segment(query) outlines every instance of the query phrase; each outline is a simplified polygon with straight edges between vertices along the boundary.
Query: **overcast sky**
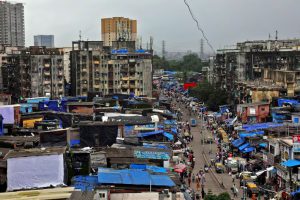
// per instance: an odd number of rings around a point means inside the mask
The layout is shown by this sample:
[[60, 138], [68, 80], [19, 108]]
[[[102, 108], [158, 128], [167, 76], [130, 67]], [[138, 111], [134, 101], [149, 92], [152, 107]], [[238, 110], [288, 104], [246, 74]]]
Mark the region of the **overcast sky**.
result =
[[[56, 47], [71, 46], [71, 42], [79, 39], [79, 30], [81, 30], [83, 39], [96, 40], [101, 40], [100, 34], [101, 32], [100, 26], [101, 18], [117, 16], [122, 16], [137, 19], [138, 23], [138, 34], [143, 37], [143, 42], [146, 43], [150, 36], [154, 36], [154, 49], [161, 52], [161, 41], [166, 40], [166, 51], [186, 51], [188, 50], [199, 51], [200, 45], [201, 34], [197, 31], [196, 26], [188, 12], [187, 8], [182, 0], [17, 0], [25, 3], [25, 20], [26, 46], [33, 45], [33, 35], [40, 34], [54, 34]], [[269, 32], [273, 38], [277, 29], [279, 33], [279, 38], [300, 38], [300, 11], [300, 0], [188, 0], [195, 15], [198, 19], [201, 27], [205, 30], [207, 36], [215, 49], [222, 48], [240, 41], [259, 39], [268, 39]], [[209, 50], [208, 45], [204, 49]]]

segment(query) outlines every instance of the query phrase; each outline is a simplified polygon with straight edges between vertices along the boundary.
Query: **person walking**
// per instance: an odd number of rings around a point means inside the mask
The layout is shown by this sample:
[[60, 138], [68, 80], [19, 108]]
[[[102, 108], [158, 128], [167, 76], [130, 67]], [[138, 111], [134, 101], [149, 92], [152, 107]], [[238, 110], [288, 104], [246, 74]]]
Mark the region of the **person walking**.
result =
[[197, 177], [196, 181], [196, 185], [197, 191], [200, 191], [200, 181]]
[[238, 190], [235, 184], [233, 184], [232, 188], [234, 197], [237, 197], [238, 191]]
[[202, 199], [204, 199], [206, 194], [205, 193], [204, 188], [202, 188], [201, 195], [202, 195]]

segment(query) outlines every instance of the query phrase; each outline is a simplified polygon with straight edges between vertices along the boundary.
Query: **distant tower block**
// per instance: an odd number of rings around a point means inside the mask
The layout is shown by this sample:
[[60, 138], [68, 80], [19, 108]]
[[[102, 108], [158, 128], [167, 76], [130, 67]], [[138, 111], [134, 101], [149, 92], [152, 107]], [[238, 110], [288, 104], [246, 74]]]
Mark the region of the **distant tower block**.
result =
[[203, 59], [204, 59], [204, 41], [201, 37], [200, 44], [200, 58]]
[[165, 59], [166, 55], [166, 43], [164, 39], [162, 42], [162, 58]]

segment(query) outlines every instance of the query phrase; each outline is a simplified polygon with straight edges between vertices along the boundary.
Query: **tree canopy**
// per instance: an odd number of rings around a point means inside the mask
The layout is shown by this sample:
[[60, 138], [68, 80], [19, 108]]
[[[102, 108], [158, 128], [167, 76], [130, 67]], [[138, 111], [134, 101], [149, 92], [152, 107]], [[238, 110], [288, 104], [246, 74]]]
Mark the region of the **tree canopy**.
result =
[[216, 88], [211, 84], [207, 82], [202, 82], [204, 83], [198, 83], [197, 87], [194, 88], [190, 90], [190, 95], [197, 98], [202, 101], [207, 105], [210, 110], [214, 111], [218, 111], [220, 105], [228, 104], [227, 103], [228, 96], [226, 92], [226, 91], [223, 90], [219, 88]]
[[231, 199], [230, 195], [226, 192], [222, 193], [217, 196], [218, 195], [213, 195], [209, 194], [205, 196], [204, 200], [231, 200]]

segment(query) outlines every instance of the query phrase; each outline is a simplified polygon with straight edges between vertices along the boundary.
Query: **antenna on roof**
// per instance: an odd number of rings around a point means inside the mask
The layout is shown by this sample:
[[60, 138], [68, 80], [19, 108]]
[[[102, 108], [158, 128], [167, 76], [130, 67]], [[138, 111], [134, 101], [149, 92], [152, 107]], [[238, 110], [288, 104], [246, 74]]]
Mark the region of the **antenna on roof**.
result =
[[81, 41], [82, 37], [82, 33], [80, 29], [79, 34], [79, 41]]
[[275, 40], [278, 40], [278, 31], [276, 29], [276, 31], [275, 34], [276, 32]]

